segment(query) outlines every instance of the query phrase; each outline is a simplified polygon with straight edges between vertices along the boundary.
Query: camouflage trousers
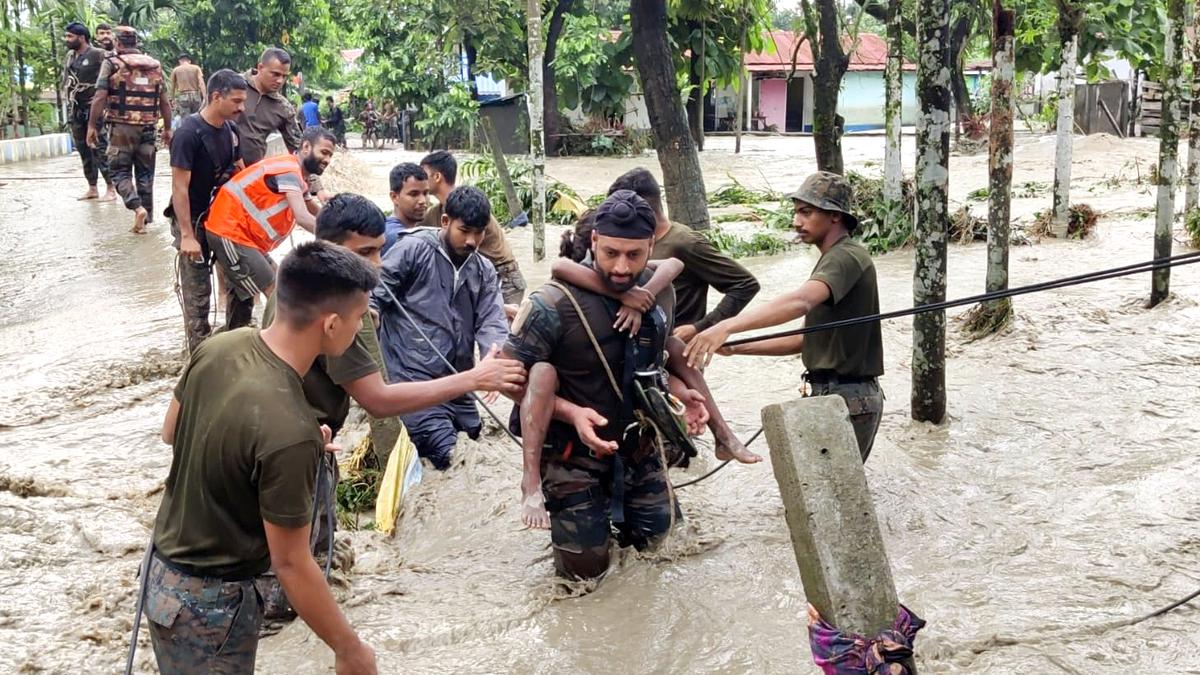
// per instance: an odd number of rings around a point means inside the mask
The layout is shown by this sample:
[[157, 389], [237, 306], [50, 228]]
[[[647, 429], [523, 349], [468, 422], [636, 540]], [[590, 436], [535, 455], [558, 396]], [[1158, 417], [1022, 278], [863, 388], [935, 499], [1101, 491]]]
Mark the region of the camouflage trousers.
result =
[[109, 144], [107, 156], [113, 182], [126, 207], [131, 210], [143, 207], [153, 215], [153, 201], [152, 196], [156, 154], [156, 128], [152, 125], [141, 126], [118, 123], [109, 123]]
[[151, 558], [147, 573], [144, 605], [158, 668], [163, 675], [213, 673], [229, 674], [253, 673], [258, 642], [258, 631], [263, 619], [262, 603], [254, 580], [232, 581], [190, 575], [170, 567], [156, 555]]
[[[192, 352], [213, 332], [210, 320], [213, 267], [207, 255], [200, 262], [177, 254], [175, 263], [176, 283], [176, 292], [182, 311], [188, 351]], [[227, 325], [249, 325], [253, 309], [253, 300], [245, 301], [239, 299], [234, 292], [232, 285], [226, 284], [226, 309]], [[170, 225], [174, 246], [178, 252], [181, 234], [177, 220], [172, 215]], [[203, 242], [203, 232], [198, 236]], [[243, 322], [238, 324], [231, 321]]]
[[560, 576], [576, 579], [596, 578], [607, 570], [609, 562], [609, 541], [615, 527], [619, 544], [640, 550], [654, 545], [669, 531], [672, 520], [672, 506], [667, 483], [668, 477], [657, 452], [622, 453], [611, 457], [597, 458], [577, 439], [567, 446], [569, 451], [545, 449], [542, 465], [542, 489], [551, 522], [551, 536], [556, 570]]
[[182, 117], [199, 112], [203, 104], [203, 97], [199, 91], [186, 91], [178, 94], [176, 101], [176, 109]]
[[85, 111], [81, 116], [77, 114], [72, 116], [71, 127], [72, 141], [80, 156], [85, 177], [89, 185], [93, 188], [97, 186], [98, 178], [102, 175], [107, 184], [112, 185], [111, 173], [107, 157], [108, 143], [108, 131], [103, 125], [98, 125], [97, 144], [95, 148], [88, 146], [86, 140], [89, 123], [88, 115]]
[[524, 297], [527, 285], [516, 261], [499, 265], [495, 267], [500, 282], [502, 298], [505, 304], [520, 304]]
[[885, 397], [876, 379], [864, 382], [841, 383], [834, 381], [809, 384], [811, 389], [804, 396], [840, 395], [846, 403], [862, 459], [864, 464], [871, 451], [880, 422]]

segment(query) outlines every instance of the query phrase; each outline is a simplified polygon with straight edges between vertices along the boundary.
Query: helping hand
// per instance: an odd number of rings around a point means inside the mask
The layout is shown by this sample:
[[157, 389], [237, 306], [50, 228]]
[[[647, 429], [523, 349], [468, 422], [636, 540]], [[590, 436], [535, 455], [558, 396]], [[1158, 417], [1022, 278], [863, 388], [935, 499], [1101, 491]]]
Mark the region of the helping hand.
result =
[[574, 414], [572, 421], [575, 430], [582, 442], [586, 445], [598, 456], [603, 457], [615, 453], [618, 448], [617, 442], [603, 440], [596, 434], [596, 428], [606, 426], [609, 421], [592, 409], [580, 407]]
[[719, 323], [697, 335], [685, 346], [684, 354], [690, 367], [697, 367], [702, 369], [710, 363], [713, 355], [717, 352], [728, 339], [730, 332]]
[[697, 330], [693, 324], [685, 324], [677, 327], [673, 332], [673, 336], [678, 338], [686, 344], [692, 340], [697, 334]]
[[493, 345], [488, 352], [471, 371], [474, 377], [474, 390], [491, 392], [489, 403], [496, 401], [496, 392], [519, 394], [523, 389], [526, 378], [526, 371], [524, 365], [519, 361], [500, 356], [501, 349], [499, 345]]

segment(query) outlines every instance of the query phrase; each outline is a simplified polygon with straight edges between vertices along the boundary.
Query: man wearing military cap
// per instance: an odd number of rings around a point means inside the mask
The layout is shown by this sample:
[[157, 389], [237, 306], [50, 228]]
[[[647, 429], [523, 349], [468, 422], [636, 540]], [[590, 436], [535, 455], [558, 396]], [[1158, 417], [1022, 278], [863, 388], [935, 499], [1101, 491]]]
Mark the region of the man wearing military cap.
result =
[[764, 305], [723, 321], [699, 334], [685, 350], [690, 363], [707, 364], [717, 351], [725, 355], [783, 355], [800, 353], [807, 371], [803, 378], [812, 387], [805, 395], [841, 395], [847, 403], [863, 461], [869, 456], [880, 420], [884, 396], [877, 380], [883, 373], [883, 353], [880, 323], [874, 322], [723, 348], [731, 334], [779, 325], [804, 316], [808, 328], [880, 312], [875, 268], [866, 248], [850, 237], [859, 223], [853, 211], [853, 190], [843, 176], [827, 172], [818, 172], [808, 177], [797, 191], [789, 195], [794, 204], [794, 226], [802, 242], [816, 246], [822, 254], [808, 280], [798, 288]]

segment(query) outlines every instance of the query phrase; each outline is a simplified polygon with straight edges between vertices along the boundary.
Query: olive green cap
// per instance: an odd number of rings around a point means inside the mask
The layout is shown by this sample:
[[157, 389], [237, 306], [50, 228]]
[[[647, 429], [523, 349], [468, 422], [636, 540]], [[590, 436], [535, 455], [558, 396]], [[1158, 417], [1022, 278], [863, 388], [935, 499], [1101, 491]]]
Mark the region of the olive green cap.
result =
[[797, 190], [786, 197], [809, 204], [823, 210], [842, 213], [846, 218], [847, 229], [854, 230], [858, 224], [858, 219], [853, 212], [853, 190], [848, 181], [843, 176], [825, 171], [819, 171], [809, 176]]

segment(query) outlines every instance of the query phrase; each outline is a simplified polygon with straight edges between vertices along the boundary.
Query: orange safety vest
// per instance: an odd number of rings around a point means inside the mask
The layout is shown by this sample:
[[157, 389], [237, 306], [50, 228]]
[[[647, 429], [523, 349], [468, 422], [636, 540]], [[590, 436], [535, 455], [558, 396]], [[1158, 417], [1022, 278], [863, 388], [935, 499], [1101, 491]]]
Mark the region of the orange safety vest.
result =
[[274, 249], [291, 231], [295, 225], [295, 217], [287, 202], [285, 195], [272, 191], [265, 180], [270, 176], [293, 174], [300, 181], [302, 192], [307, 190], [299, 160], [295, 155], [288, 154], [266, 158], [240, 171], [221, 187], [210, 208], [204, 226], [207, 232], [266, 253]]

